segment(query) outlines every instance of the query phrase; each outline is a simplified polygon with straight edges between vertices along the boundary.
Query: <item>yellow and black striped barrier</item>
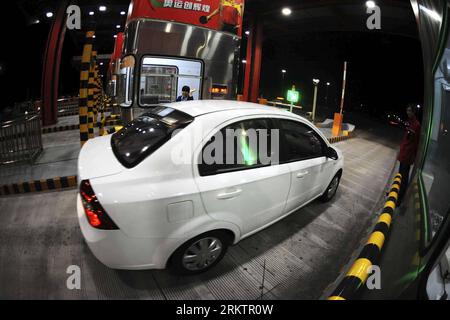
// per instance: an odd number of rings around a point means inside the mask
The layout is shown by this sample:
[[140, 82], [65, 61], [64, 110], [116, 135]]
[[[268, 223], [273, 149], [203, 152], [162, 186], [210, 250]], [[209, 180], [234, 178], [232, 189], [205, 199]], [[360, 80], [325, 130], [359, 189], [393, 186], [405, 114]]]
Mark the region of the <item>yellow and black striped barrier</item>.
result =
[[80, 78], [80, 84], [79, 107], [79, 119], [80, 141], [82, 146], [87, 142], [89, 138], [88, 119], [88, 96], [90, 72], [91, 61], [93, 48], [93, 38], [96, 32], [92, 31], [88, 31], [86, 34], [86, 42], [83, 49]]
[[70, 112], [66, 112], [63, 114], [58, 114], [58, 118], [70, 117], [79, 115], [79, 112], [77, 111], [72, 111]]
[[88, 86], [88, 105], [87, 103], [88, 109], [88, 135], [89, 139], [93, 139], [94, 137], [94, 103], [95, 81], [95, 67], [97, 55], [97, 52], [94, 45], [93, 47], [89, 71]]
[[119, 131], [124, 127], [122, 126], [118, 125], [120, 126], [114, 126], [105, 132], [104, 133], [103, 135], [106, 135], [113, 134]]
[[[79, 130], [80, 126], [77, 124], [73, 124], [75, 125], [70, 125], [55, 127], [43, 128], [42, 130], [42, 134], [48, 134], [66, 131]], [[104, 126], [116, 126], [121, 125], [121, 121], [122, 120], [119, 119], [115, 120], [106, 120], [104, 124]], [[101, 124], [102, 123], [98, 122], [94, 124], [96, 128], [97, 127], [100, 128]]]
[[73, 124], [75, 125], [70, 125], [55, 127], [43, 128], [42, 130], [42, 134], [48, 134], [53, 133], [66, 131], [77, 130], [79, 129], [79, 125], [77, 124]]
[[381, 215], [378, 220], [374, 230], [371, 234], [367, 242], [359, 256], [353, 264], [345, 277], [327, 300], [348, 300], [352, 299], [360, 288], [365, 284], [372, 266], [377, 264], [380, 257], [381, 251], [388, 234], [392, 219], [396, 206], [401, 185], [401, 174], [397, 174], [392, 185], [386, 202]]
[[350, 133], [347, 135], [334, 137], [328, 138], [328, 141], [332, 144], [348, 140], [353, 138], [356, 136], [352, 133]]
[[57, 177], [49, 179], [38, 180], [30, 182], [17, 183], [6, 185], [0, 186], [0, 196], [4, 196], [11, 195], [31, 193], [55, 190], [59, 190], [69, 188], [73, 188], [77, 186], [77, 176], [68, 176], [66, 177]]

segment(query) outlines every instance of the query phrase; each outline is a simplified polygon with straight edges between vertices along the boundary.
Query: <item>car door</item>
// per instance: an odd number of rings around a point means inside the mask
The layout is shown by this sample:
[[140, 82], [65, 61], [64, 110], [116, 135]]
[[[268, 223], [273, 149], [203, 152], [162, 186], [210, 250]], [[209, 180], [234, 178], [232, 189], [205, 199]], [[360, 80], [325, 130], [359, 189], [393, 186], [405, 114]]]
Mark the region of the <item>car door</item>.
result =
[[332, 163], [325, 155], [327, 144], [317, 132], [307, 124], [295, 120], [279, 119], [278, 122], [283, 143], [283, 151], [281, 157], [281, 163], [288, 163], [291, 171], [291, 186], [287, 202], [285, 211], [289, 212], [295, 209], [322, 194], [328, 184], [331, 180], [332, 169]]
[[[290, 187], [290, 171], [288, 165], [278, 165], [278, 151], [272, 150], [272, 143], [278, 136], [271, 135], [272, 123], [270, 119], [259, 118], [235, 121], [229, 124], [225, 124], [203, 147], [200, 155], [201, 163], [197, 166], [198, 174], [196, 180], [207, 213], [215, 219], [230, 222], [239, 226], [244, 237], [271, 223], [283, 213]], [[207, 157], [212, 155], [216, 157], [216, 161], [207, 161]], [[217, 142], [221, 136], [223, 140], [222, 148]], [[264, 154], [269, 158], [276, 157], [276, 163], [271, 159], [265, 159]], [[224, 150], [222, 155], [217, 154], [220, 150]], [[262, 147], [265, 140], [267, 148]], [[279, 140], [273, 144], [278, 146]], [[223, 159], [221, 164], [219, 159]]]

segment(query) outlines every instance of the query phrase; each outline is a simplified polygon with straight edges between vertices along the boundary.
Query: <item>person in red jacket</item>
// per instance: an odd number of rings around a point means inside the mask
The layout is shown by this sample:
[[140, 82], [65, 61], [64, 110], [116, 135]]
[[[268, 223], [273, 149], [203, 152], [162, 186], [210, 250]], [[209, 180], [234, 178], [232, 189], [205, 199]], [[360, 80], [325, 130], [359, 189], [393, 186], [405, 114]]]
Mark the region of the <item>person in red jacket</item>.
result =
[[407, 122], [404, 125], [406, 131], [400, 145], [400, 151], [398, 156], [398, 160], [400, 163], [399, 172], [402, 176], [402, 180], [399, 195], [398, 201], [398, 205], [400, 205], [406, 191], [408, 187], [409, 181], [410, 170], [412, 165], [414, 164], [419, 144], [420, 134], [420, 124], [417, 118], [417, 109], [409, 105], [406, 110], [408, 118]]

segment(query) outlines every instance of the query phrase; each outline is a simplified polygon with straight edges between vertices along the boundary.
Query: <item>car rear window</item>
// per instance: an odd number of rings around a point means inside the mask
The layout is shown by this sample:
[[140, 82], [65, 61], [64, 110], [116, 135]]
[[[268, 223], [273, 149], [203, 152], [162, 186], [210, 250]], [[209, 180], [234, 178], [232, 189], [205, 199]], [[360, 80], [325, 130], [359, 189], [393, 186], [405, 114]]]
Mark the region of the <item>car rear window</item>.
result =
[[176, 109], [161, 106], [156, 108], [149, 112], [143, 114], [129, 123], [122, 129], [112, 136], [111, 142], [113, 151], [118, 160], [127, 168], [133, 168], [154, 152], [170, 139], [175, 130], [183, 129], [192, 122], [194, 118]]

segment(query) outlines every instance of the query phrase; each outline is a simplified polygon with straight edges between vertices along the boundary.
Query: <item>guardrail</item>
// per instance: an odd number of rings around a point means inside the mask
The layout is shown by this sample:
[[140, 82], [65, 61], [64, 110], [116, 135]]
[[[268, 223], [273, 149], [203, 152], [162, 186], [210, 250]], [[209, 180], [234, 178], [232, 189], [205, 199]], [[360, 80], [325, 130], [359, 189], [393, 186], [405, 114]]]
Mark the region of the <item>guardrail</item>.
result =
[[58, 117], [61, 117], [74, 115], [78, 115], [79, 109], [79, 104], [78, 99], [76, 96], [75, 98], [63, 99], [58, 100]]
[[340, 283], [328, 299], [329, 300], [350, 300], [354, 298], [359, 289], [364, 285], [368, 277], [371, 267], [377, 264], [380, 257], [383, 246], [388, 234], [392, 219], [396, 206], [401, 185], [402, 175], [398, 173], [395, 177], [381, 215], [378, 220], [376, 225], [367, 242], [359, 256], [353, 264], [343, 280]]
[[17, 119], [1, 123], [0, 128], [0, 164], [6, 164], [26, 161], [33, 162], [43, 149], [41, 135], [41, 124], [40, 117], [37, 113], [33, 115], [26, 115]]

